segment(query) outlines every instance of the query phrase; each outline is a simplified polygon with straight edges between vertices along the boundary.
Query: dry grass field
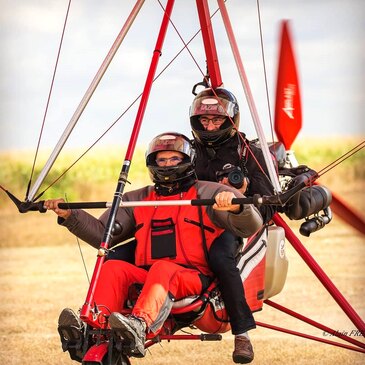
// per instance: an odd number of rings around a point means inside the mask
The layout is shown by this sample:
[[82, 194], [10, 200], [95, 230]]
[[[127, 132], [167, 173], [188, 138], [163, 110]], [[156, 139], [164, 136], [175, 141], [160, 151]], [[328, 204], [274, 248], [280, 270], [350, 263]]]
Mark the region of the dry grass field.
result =
[[[56, 328], [58, 315], [63, 307], [68, 306], [76, 309], [83, 303], [88, 285], [78, 246], [74, 238], [55, 224], [54, 216], [50, 214], [24, 217], [11, 219], [13, 214], [1, 212], [0, 219], [2, 228], [12, 222], [17, 228], [8, 236], [1, 235], [6, 244], [1, 248], [0, 277], [1, 298], [0, 305], [0, 325], [1, 331], [0, 364], [18, 365], [29, 364], [73, 364], [66, 354], [62, 353]], [[311, 239], [302, 239], [308, 249], [353, 306], [364, 319], [365, 312], [364, 298], [365, 286], [365, 243], [364, 238], [335, 219], [325, 230], [315, 233]], [[258, 327], [251, 335], [255, 348], [255, 364], [363, 364], [365, 358], [362, 354]], [[291, 247], [288, 244], [289, 271], [286, 285], [283, 292], [272, 299], [337, 330], [350, 332], [354, 327], [319, 283]], [[172, 342], [153, 346], [145, 359], [134, 360], [132, 364], [160, 365], [173, 364], [207, 364], [214, 365], [231, 364], [232, 338], [230, 334], [225, 334], [222, 341], [213, 343], [196, 341]], [[324, 338], [322, 332], [299, 322], [265, 305], [264, 310], [255, 316], [256, 320], [312, 334]], [[28, 248], [26, 244], [17, 247], [11, 242], [18, 232], [27, 240], [26, 230], [31, 226], [37, 229], [39, 244]], [[95, 251], [81, 242], [82, 251], [90, 276], [95, 262]]]
[[[75, 364], [61, 349], [57, 331], [58, 313], [66, 306], [77, 309], [83, 304], [88, 286], [88, 282], [78, 244], [74, 237], [56, 224], [55, 214], [49, 213], [44, 214], [30, 213], [22, 216], [11, 206], [0, 209], [0, 364], [9, 365], [58, 365]], [[315, 233], [309, 238], [298, 236], [311, 254], [362, 318], [365, 318], [365, 238], [335, 216], [332, 222], [325, 229]], [[365, 355], [359, 353], [259, 327], [250, 333], [255, 350], [254, 364], [284, 365], [289, 364], [352, 364], [365, 364]], [[350, 333], [354, 326], [314, 276], [291, 246], [287, 243], [287, 253], [289, 260], [289, 272], [284, 290], [272, 300], [339, 331]], [[132, 359], [132, 365], [163, 365], [172, 364], [221, 365], [232, 364], [231, 355], [234, 337], [226, 333], [221, 342], [179, 341], [166, 342], [152, 346], [144, 359]], [[335, 341], [321, 331], [285, 315], [265, 305], [263, 311], [255, 314], [256, 320]], [[330, 188], [336, 191], [361, 213], [365, 210], [364, 179], [357, 179], [343, 185], [344, 174], [327, 182]], [[95, 250], [80, 242], [81, 251], [90, 277], [96, 260]], [[299, 223], [290, 222], [294, 231], [298, 233]], [[364, 341], [364, 337], [352, 336], [360, 341]], [[1, 193], [0, 200], [5, 201], [5, 195]], [[97, 216], [101, 211], [94, 211]]]

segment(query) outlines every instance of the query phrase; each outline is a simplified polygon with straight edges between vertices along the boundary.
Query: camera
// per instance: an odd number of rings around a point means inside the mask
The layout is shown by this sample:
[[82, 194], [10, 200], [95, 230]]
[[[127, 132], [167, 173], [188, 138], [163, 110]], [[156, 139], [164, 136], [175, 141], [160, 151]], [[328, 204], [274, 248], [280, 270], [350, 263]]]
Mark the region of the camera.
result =
[[229, 184], [237, 189], [239, 189], [243, 186], [245, 178], [247, 179], [242, 171], [240, 167], [232, 165], [233, 164], [225, 164], [222, 169], [216, 173], [216, 179], [219, 183], [222, 179], [227, 176]]

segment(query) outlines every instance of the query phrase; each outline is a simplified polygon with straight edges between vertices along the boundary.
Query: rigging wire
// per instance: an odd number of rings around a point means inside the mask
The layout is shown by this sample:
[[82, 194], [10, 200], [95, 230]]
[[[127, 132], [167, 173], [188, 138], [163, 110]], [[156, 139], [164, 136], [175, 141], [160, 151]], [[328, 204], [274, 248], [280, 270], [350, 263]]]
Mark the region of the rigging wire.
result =
[[[224, 105], [220, 101], [219, 97], [215, 91], [211, 86], [209, 80], [201, 68], [198, 64], [195, 58], [187, 45], [191, 42], [186, 43], [172, 20], [169, 18], [170, 22], [175, 30], [180, 39], [184, 45], [184, 49], [186, 48], [192, 59], [195, 64], [202, 75], [204, 80], [208, 85], [211, 90], [217, 98], [224, 110], [225, 109]], [[273, 184], [264, 169], [259, 162], [256, 157], [253, 153], [249, 145], [243, 137], [237, 128], [237, 127], [231, 117], [227, 113], [227, 116], [231, 123], [233, 127], [236, 131], [241, 141], [247, 149], [251, 156], [254, 160], [258, 167], [271, 185]], [[218, 7], [210, 17], [211, 20], [220, 9]], [[158, 1], [163, 11], [166, 11], [159, 0]], [[198, 33], [201, 31], [199, 29]]]
[[[251, 113], [252, 119], [259, 137], [264, 137], [261, 128], [259, 119], [258, 115], [250, 88], [248, 80], [239, 53], [238, 46], [233, 33], [228, 14], [225, 8], [221, 3], [225, 4], [225, 1], [218, 1], [221, 12], [224, 24], [225, 25], [228, 37], [236, 63], [237, 68], [241, 81], [246, 97], [247, 103]], [[271, 177], [276, 180], [276, 177], [270, 175], [271, 170], [270, 161], [267, 161], [267, 153], [269, 153], [268, 148], [264, 148], [263, 155], [264, 159], [266, 163], [267, 170], [265, 171], [263, 167], [254, 154], [251, 149], [249, 144], [246, 141], [244, 137], [237, 129], [237, 127], [233, 126], [238, 133], [239, 138], [245, 147], [251, 155], [251, 157], [255, 162], [257, 167], [260, 169], [268, 183], [273, 187], [274, 191], [276, 191], [276, 185], [275, 181], [271, 181]], [[265, 143], [265, 138], [259, 138], [259, 141]], [[233, 124], [232, 120], [229, 121]], [[268, 173], [270, 176], [269, 178]]]
[[[137, 101], [141, 97], [142, 93], [125, 109], [125, 110], [100, 136], [92, 145], [88, 148], [60, 175], [52, 182], [41, 192], [32, 200], [37, 201], [42, 195], [58, 181], [83, 157], [93, 148], [126, 113]], [[187, 50], [196, 66], [202, 75], [205, 81], [209, 84], [209, 81], [190, 50], [188, 46], [195, 38], [201, 31], [200, 29], [194, 34], [188, 42], [186, 43], [171, 19], [169, 16], [169, 20], [176, 32], [184, 46], [171, 60], [154, 79], [153, 82], [166, 70], [185, 49]], [[255, 161], [257, 165], [270, 183], [271, 181], [249, 146], [246, 141], [240, 133], [238, 133], [239, 137]], [[237, 132], [239, 132], [232, 119], [233, 118], [228, 117], [234, 128]], [[212, 14], [210, 18], [212, 19], [219, 11], [218, 7]], [[157, 0], [159, 4], [166, 15], [165, 9], [159, 0]], [[216, 94], [214, 90], [212, 89], [213, 93]]]
[[[122, 113], [89, 147], [66, 169], [41, 192], [33, 199], [36, 201], [50, 188], [58, 181], [79, 161], [98, 143], [131, 108], [139, 99], [143, 95], [140, 93]], [[188, 45], [192, 42], [201, 31], [200, 29], [195, 32], [191, 38], [186, 42], [180, 37], [184, 45], [184, 47], [177, 52], [177, 53], [156, 76], [152, 82], [155, 82], [186, 48], [191, 55], [190, 49], [188, 49]], [[205, 79], [206, 78], [203, 72], [192, 55], [192, 57], [195, 63]], [[211, 19], [220, 10], [216, 9], [212, 14]], [[165, 9], [160, 2], [160, 5], [165, 12]], [[170, 18], [169, 19], [172, 25], [173, 24]]]
[[[90, 280], [86, 264], [83, 252], [81, 246], [79, 238], [75, 235], [78, 247], [83, 264], [87, 280], [89, 285], [90, 285]], [[65, 202], [68, 203], [69, 203], [67, 198], [67, 194], [65, 192]]]
[[[36, 197], [34, 201], [38, 200], [42, 195], [58, 181], [100, 141], [111, 129], [129, 110], [139, 99], [143, 95], [140, 93], [124, 111], [85, 151], [67, 168]], [[201, 31], [200, 29], [192, 36], [188, 42], [185, 42], [183, 38], [177, 29], [170, 17], [169, 18], [170, 22], [178, 35], [184, 46], [166, 65], [154, 79], [153, 82], [157, 80], [185, 49], [187, 50], [203, 77], [209, 84], [209, 81], [203, 71], [198, 64], [188, 46]], [[272, 135], [274, 141], [272, 119], [270, 109], [270, 100], [268, 94], [268, 88], [265, 57], [264, 52], [260, 11], [259, 0], [257, 0], [258, 16], [259, 20], [260, 34], [262, 52], [263, 64], [265, 77], [266, 95], [267, 93], [268, 109], [270, 122]], [[256, 158], [251, 150], [251, 149], [241, 134], [239, 133], [239, 136], [258, 166], [270, 182], [271, 182], [269, 178]], [[361, 148], [346, 157], [347, 153], [337, 159], [342, 161], [340, 161], [331, 168], [332, 163], [322, 169], [321, 172], [323, 171], [322, 175], [360, 150]], [[211, 16], [212, 19], [220, 9], [218, 7]], [[239, 132], [233, 121], [229, 116], [230, 120], [237, 132]], [[159, 0], [157, 1], [165, 13], [165, 9]], [[212, 89], [213, 93], [216, 92]]]
[[77, 242], [77, 243], [79, 250], [82, 261], [84, 268], [87, 280], [89, 285], [90, 285], [90, 280], [89, 275], [86, 264], [83, 252], [81, 246], [79, 238], [76, 236], [75, 235]]
[[[187, 44], [184, 40], [171, 18], [169, 16], [169, 21], [180, 39], [184, 46], [183, 49], [186, 49], [198, 69], [202, 75], [204, 80], [209, 84], [209, 81], [190, 50], [188, 46], [188, 44], [192, 41], [190, 40]], [[165, 9], [162, 4], [160, 0], [157, 0], [163, 11], [166, 16], [167, 15]], [[213, 13], [210, 18], [212, 19], [219, 10], [218, 7]], [[193, 37], [194, 39], [197, 34], [199, 34], [201, 30], [199, 29], [195, 35]]]
[[357, 145], [350, 150], [345, 153], [329, 164], [318, 172], [318, 175], [321, 176], [326, 173], [328, 172], [338, 165], [358, 152], [365, 147], [365, 141], [362, 141]]
[[[52, 182], [40, 193], [38, 195], [34, 200], [35, 201], [39, 199], [42, 195], [58, 181], [79, 161], [107, 134], [114, 126], [132, 107], [140, 98], [143, 95], [140, 93], [113, 123], [93, 142], [79, 157]], [[157, 74], [153, 81], [154, 83], [158, 79], [175, 60], [184, 50], [186, 48], [184, 47], [169, 61], [159, 74]], [[187, 43], [190, 44], [197, 35], [198, 35], [200, 31], [199, 29]]]
[[263, 37], [262, 26], [261, 17], [260, 2], [261, 1], [257, 0], [257, 10], [259, 27], [260, 35], [260, 40], [262, 59], [263, 68], [265, 83], [266, 96], [270, 127], [272, 142], [274, 143], [275, 139], [274, 134], [274, 130], [271, 111], [271, 104], [268, 89], [267, 73], [264, 46]]
[[30, 176], [27, 188], [26, 195], [26, 201], [28, 198], [29, 192], [34, 172], [37, 158], [42, 137], [48, 110], [52, 93], [59, 60], [62, 46], [66, 27], [68, 19], [69, 12], [72, 0], [69, 1], [64, 22], [63, 27], [62, 33], [59, 45], [55, 64], [53, 73], [50, 87], [47, 100], [44, 114], [41, 127], [34, 158]]
[[[34, 201], [38, 200], [42, 195], [58, 181], [79, 161], [106, 135], [109, 131], [127, 112], [138, 100], [142, 94], [141, 92], [135, 99], [115, 121], [101, 134], [99, 138], [72, 163], [67, 169], [52, 182], [41, 192], [37, 196]], [[188, 42], [185, 42], [184, 40], [171, 18], [169, 16], [169, 20], [184, 46], [167, 64], [158, 75], [154, 78], [153, 82], [157, 80], [161, 75], [175, 60], [186, 48], [196, 66], [202, 75], [205, 81], [209, 84], [209, 81], [190, 50], [188, 46], [195, 38], [201, 31], [200, 29], [192, 36]], [[269, 182], [271, 183], [271, 181], [267, 174], [253, 153], [250, 147], [238, 130], [231, 117], [227, 116], [232, 124], [234, 129], [238, 132], [239, 137], [258, 166]], [[216, 14], [220, 10], [217, 8], [212, 14], [210, 18], [212, 19]], [[159, 0], [157, 1], [166, 15], [165, 9]], [[215, 90], [211, 88], [214, 94], [217, 96]], [[222, 105], [223, 109], [225, 107]]]

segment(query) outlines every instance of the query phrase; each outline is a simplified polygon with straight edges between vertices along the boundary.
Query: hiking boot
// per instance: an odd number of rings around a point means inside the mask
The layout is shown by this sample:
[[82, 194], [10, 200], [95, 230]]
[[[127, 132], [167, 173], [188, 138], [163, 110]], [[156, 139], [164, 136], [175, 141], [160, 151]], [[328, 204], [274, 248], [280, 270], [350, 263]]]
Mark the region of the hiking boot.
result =
[[140, 357], [144, 357], [146, 352], [145, 347], [146, 327], [146, 323], [141, 319], [132, 316], [126, 317], [119, 313], [115, 312], [110, 315], [109, 320], [109, 324], [113, 331], [114, 330], [116, 336], [123, 339], [123, 348], [128, 356]]
[[59, 316], [58, 325], [58, 330], [62, 344], [62, 348], [64, 352], [68, 351], [72, 360], [82, 362], [83, 354], [82, 347], [84, 339], [84, 331], [85, 327], [84, 324], [72, 309], [68, 308], [64, 308]]
[[235, 348], [232, 356], [235, 363], [238, 363], [243, 364], [252, 362], [254, 358], [254, 354], [252, 345], [249, 339], [243, 336], [235, 336]]

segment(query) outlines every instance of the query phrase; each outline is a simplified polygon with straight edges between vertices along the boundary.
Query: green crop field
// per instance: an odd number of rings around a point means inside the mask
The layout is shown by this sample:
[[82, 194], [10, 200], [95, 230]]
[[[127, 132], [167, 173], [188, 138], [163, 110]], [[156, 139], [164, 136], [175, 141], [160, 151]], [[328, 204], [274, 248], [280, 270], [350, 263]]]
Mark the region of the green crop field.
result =
[[[68, 151], [56, 162], [40, 191], [46, 190], [40, 200], [62, 197], [71, 202], [80, 201], [112, 201], [118, 178], [125, 154], [125, 148], [107, 150], [92, 150], [75, 164], [76, 160], [82, 155], [82, 151]], [[47, 237], [51, 225], [55, 225], [55, 218], [52, 213], [42, 214], [35, 212], [30, 212], [26, 214], [19, 214], [15, 206], [4, 192], [0, 190], [0, 247], [6, 247], [10, 236], [13, 245], [20, 246], [43, 246], [43, 237]], [[326, 186], [341, 196], [361, 212], [365, 209], [365, 151], [362, 150], [351, 157], [322, 176], [319, 180], [321, 184]], [[318, 140], [300, 140], [294, 147], [299, 163], [306, 164], [317, 171], [324, 168], [361, 142], [359, 139], [337, 140], [323, 142]], [[19, 199], [24, 200], [26, 189], [33, 164], [33, 155], [25, 152], [0, 153], [0, 185], [7, 189]], [[135, 153], [128, 178], [130, 184], [126, 184], [126, 190], [135, 189], [151, 183], [144, 161], [144, 148], [138, 148]], [[75, 240], [66, 230], [56, 227], [57, 234], [48, 243], [54, 245]], [[37, 166], [34, 173], [33, 182], [38, 175], [41, 167], [48, 158], [49, 153], [44, 152], [39, 155]], [[74, 166], [51, 187], [47, 189], [50, 184], [60, 177], [70, 165]], [[89, 212], [99, 217], [103, 210], [93, 210]]]
[[[57, 197], [67, 197], [70, 201], [76, 199], [88, 200], [91, 198], [105, 200], [113, 196], [114, 191], [123, 161], [125, 153], [125, 149], [118, 150], [114, 148], [111, 150], [99, 150], [91, 151], [81, 158], [83, 152], [77, 151], [69, 151], [62, 155], [55, 163], [43, 184], [40, 191], [46, 190], [41, 199]], [[9, 152], [0, 154], [0, 184], [17, 196], [23, 199], [25, 194], [27, 185], [32, 171], [33, 157], [29, 152]], [[144, 150], [137, 149], [131, 167], [129, 177], [129, 181], [133, 183], [133, 188], [150, 182], [147, 170], [144, 165]], [[36, 167], [33, 174], [33, 182], [35, 181], [48, 157], [49, 153], [44, 152], [38, 157]], [[131, 185], [127, 184], [127, 189], [130, 189]], [[2, 200], [2, 206], [6, 203]]]
[[[66, 197], [69, 201], [97, 199], [105, 201], [111, 199], [115, 188], [125, 153], [125, 148], [118, 149], [114, 148], [110, 150], [92, 150], [80, 159], [84, 151], [69, 151], [61, 155], [51, 170], [40, 190], [46, 190], [42, 198]], [[338, 139], [322, 141], [318, 140], [300, 140], [293, 146], [299, 164], [305, 164], [318, 171], [324, 168], [356, 146], [362, 140], [353, 138], [342, 140]], [[26, 152], [0, 153], [0, 184], [23, 200], [31, 173], [34, 153]], [[365, 178], [365, 150], [361, 150], [324, 175], [321, 181], [339, 184], [345, 180], [360, 180]], [[128, 180], [132, 183], [127, 185], [126, 190], [137, 188], [150, 182], [144, 159], [144, 148], [140, 148], [135, 151]], [[42, 152], [38, 157], [36, 167], [33, 174], [33, 183], [48, 157], [48, 152]], [[1, 196], [1, 207], [7, 206], [9, 202]]]

